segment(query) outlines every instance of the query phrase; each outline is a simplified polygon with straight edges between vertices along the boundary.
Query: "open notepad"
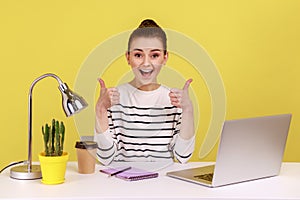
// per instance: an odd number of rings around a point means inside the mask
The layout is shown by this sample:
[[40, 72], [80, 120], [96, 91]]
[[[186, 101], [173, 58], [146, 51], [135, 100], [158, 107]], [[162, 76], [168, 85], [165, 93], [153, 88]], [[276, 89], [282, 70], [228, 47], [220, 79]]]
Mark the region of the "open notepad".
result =
[[[115, 175], [115, 177], [125, 180], [129, 181], [133, 181], [145, 179], [154, 178], [158, 177], [158, 173], [157, 172], [153, 172], [147, 171], [137, 168], [132, 167], [131, 169], [124, 171]], [[99, 171], [109, 175], [110, 175], [123, 169], [125, 168], [123, 167], [118, 167], [114, 168], [107, 168]]]

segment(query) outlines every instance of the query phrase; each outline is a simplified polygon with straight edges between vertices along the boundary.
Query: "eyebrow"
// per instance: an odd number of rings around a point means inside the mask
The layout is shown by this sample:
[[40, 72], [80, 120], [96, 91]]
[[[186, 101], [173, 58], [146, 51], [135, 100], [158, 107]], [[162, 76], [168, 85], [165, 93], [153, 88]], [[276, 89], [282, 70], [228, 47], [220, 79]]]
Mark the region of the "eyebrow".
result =
[[[164, 51], [161, 49], [151, 49], [150, 52], [157, 51]], [[143, 49], [135, 48], [137, 49], [130, 50], [133, 51], [139, 51], [143, 52]]]

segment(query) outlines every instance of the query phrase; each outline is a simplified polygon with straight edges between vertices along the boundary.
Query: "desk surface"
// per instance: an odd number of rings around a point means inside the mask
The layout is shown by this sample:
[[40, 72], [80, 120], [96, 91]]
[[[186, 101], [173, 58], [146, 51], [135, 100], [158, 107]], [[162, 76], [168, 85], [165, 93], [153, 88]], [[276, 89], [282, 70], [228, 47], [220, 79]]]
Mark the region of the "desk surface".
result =
[[[132, 182], [121, 180], [114, 177], [109, 178], [104, 174], [98, 171], [105, 167], [97, 165], [95, 174], [84, 175], [77, 173], [77, 162], [68, 163], [65, 183], [57, 185], [43, 185], [40, 180], [14, 180], [9, 177], [9, 169], [5, 170], [0, 176], [0, 199], [57, 199], [86, 199], [120, 199], [124, 200], [135, 199], [197, 199], [224, 200], [233, 199], [237, 200], [242, 199], [269, 199], [300, 199], [300, 163], [282, 163], [281, 172], [279, 176], [242, 183], [225, 186], [217, 188], [211, 188], [171, 178], [165, 175], [167, 171], [182, 169], [206, 165], [211, 163], [195, 162], [184, 164], [180, 164], [176, 163], [160, 168], [158, 178], [144, 180]], [[146, 165], [153, 169], [159, 167]]]

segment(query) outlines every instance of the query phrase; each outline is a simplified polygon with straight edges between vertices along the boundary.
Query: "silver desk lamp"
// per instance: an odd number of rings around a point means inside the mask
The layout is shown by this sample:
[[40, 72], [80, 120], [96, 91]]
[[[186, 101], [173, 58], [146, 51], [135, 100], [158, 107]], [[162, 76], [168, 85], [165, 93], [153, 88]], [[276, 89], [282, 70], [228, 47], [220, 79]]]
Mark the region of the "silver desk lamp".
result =
[[69, 89], [66, 83], [63, 83], [60, 78], [56, 75], [51, 73], [47, 73], [39, 77], [32, 82], [29, 92], [28, 115], [28, 153], [28, 157], [27, 164], [22, 165], [11, 168], [10, 173], [10, 177], [15, 179], [24, 180], [29, 180], [38, 179], [42, 177], [40, 165], [32, 165], [32, 92], [35, 85], [38, 81], [47, 77], [52, 77], [56, 79], [59, 83], [59, 87], [58, 87], [61, 92], [62, 96], [62, 105], [65, 113], [67, 117], [68, 117], [80, 111], [88, 106], [87, 102], [80, 96]]

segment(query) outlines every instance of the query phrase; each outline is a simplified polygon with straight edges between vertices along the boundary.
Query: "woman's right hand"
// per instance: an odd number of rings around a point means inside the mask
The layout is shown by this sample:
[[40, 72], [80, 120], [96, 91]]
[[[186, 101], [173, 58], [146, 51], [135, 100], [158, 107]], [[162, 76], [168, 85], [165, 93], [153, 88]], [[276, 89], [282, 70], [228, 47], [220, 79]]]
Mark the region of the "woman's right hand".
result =
[[100, 111], [103, 109], [107, 110], [108, 109], [114, 105], [118, 104], [120, 99], [120, 95], [117, 89], [117, 88], [114, 87], [110, 88], [106, 88], [106, 86], [104, 80], [99, 78], [98, 80], [100, 85], [100, 95], [97, 102], [96, 106], [96, 110], [99, 111]]
[[106, 88], [105, 82], [101, 79], [100, 78], [98, 79], [100, 86], [100, 94], [96, 104], [95, 113], [96, 111], [96, 126], [95, 128], [98, 133], [104, 132], [108, 127], [107, 109], [108, 109], [114, 105], [118, 104], [120, 99], [120, 95], [117, 89], [118, 88]]

